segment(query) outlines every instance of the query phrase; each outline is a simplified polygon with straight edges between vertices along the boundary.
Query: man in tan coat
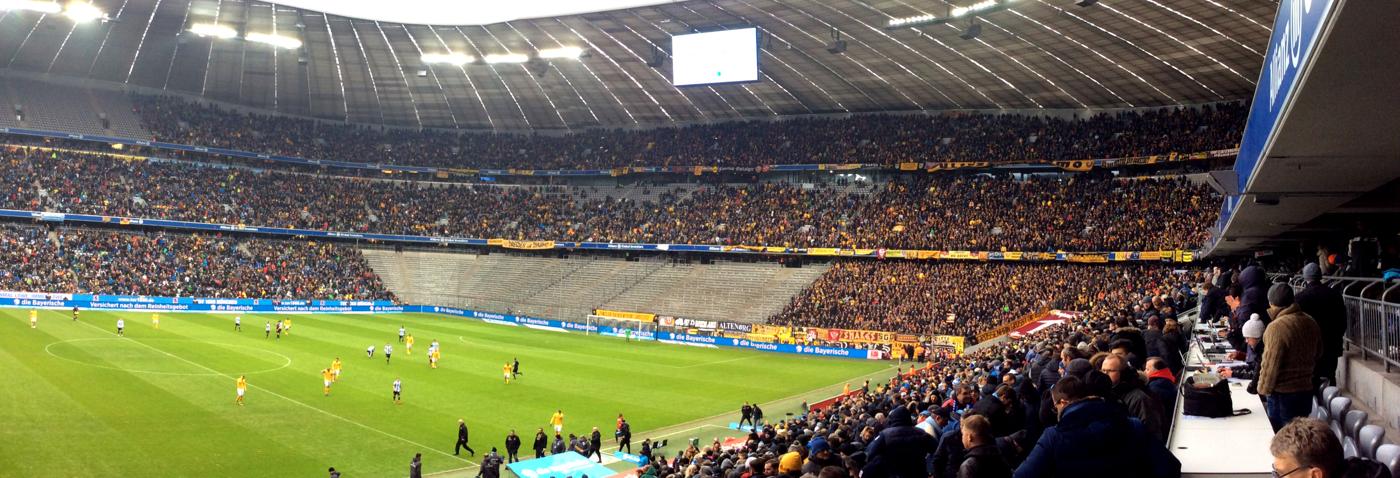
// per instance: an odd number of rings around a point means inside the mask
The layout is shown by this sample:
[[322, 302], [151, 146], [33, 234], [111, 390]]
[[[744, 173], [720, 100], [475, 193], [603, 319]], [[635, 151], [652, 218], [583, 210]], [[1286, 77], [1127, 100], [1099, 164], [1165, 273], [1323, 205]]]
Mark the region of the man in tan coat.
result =
[[1259, 370], [1257, 389], [1260, 396], [1266, 397], [1266, 411], [1275, 433], [1294, 418], [1307, 416], [1311, 410], [1312, 400], [1312, 380], [1313, 370], [1321, 353], [1321, 331], [1316, 322], [1295, 304], [1292, 286], [1280, 283], [1273, 286], [1268, 293], [1270, 307], [1268, 311], [1272, 318], [1263, 335], [1264, 351]]

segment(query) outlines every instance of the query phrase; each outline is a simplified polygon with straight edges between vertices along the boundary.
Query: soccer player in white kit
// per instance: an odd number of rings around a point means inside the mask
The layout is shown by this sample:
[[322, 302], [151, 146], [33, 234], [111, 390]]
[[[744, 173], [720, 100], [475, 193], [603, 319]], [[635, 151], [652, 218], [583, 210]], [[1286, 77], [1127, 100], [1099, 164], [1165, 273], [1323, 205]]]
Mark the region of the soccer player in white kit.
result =
[[241, 332], [241, 316], [236, 316], [235, 319], [235, 330]]
[[124, 336], [124, 320], [119, 318], [118, 320], [117, 318], [117, 335], [120, 336]]
[[393, 349], [391, 345], [386, 343], [384, 346], [383, 351], [386, 358], [386, 364], [390, 363], [391, 356]]
[[393, 401], [397, 404], [401, 404], [401, 381], [397, 376], [392, 385], [392, 395]]

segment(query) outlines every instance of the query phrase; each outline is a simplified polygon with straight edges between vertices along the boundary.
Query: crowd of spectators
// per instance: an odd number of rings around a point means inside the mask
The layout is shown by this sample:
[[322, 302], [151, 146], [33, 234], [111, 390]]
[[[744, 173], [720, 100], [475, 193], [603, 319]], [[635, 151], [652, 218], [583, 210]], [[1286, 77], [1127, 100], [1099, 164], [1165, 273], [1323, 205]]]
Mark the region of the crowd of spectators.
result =
[[[917, 477], [950, 478], [1013, 477], [1176, 477], [1182, 465], [1164, 444], [1170, 406], [1149, 394], [1149, 380], [1176, 380], [1183, 370], [1164, 365], [1160, 355], [1175, 352], [1163, 347], [1136, 350], [1151, 323], [1162, 322], [1177, 335], [1177, 312], [1193, 300], [1190, 285], [1201, 278], [1195, 274], [1149, 275], [1121, 283], [1083, 317], [1024, 338], [1010, 340], [960, 357], [938, 357], [915, 366], [889, 381], [852, 389], [830, 405], [806, 407], [801, 415], [759, 424], [742, 444], [695, 444], [669, 457], [654, 451], [638, 475], [648, 478], [792, 478]], [[1131, 276], [1143, 270], [1122, 270]]]
[[902, 162], [989, 161], [1041, 161], [1128, 157], [1236, 148], [1247, 115], [1244, 105], [1233, 103], [1191, 108], [1117, 112], [1070, 119], [1032, 116], [965, 113], [938, 115], [865, 115], [837, 118], [798, 118], [769, 122], [733, 122], [640, 130], [601, 129], [577, 131], [566, 134], [471, 133], [442, 130], [411, 130], [373, 127], [274, 115], [247, 114], [170, 96], [134, 96], [137, 112], [154, 140], [318, 159], [384, 164], [474, 168], [589, 169], [634, 166], [724, 166], [747, 167], [784, 164], [839, 163], [895, 164]]
[[1171, 278], [1173, 269], [1166, 265], [1098, 265], [1088, 264], [924, 261], [840, 261], [791, 300], [784, 310], [769, 320], [779, 325], [890, 331], [912, 334], [931, 334], [970, 337], [1012, 322], [1031, 313], [1052, 309], [1094, 311], [1106, 304], [1123, 303], [1129, 295], [1153, 289]]
[[0, 229], [0, 290], [30, 292], [240, 298], [376, 300], [394, 299], [356, 249], [328, 243], [235, 238], [205, 235], [118, 232], [5, 224]]
[[[1207, 186], [1173, 178], [1125, 179], [1084, 175], [1021, 179], [956, 173], [901, 176], [887, 182], [841, 186], [834, 182], [722, 184], [695, 186], [653, 186], [645, 196], [623, 188], [528, 186], [440, 185], [221, 167], [178, 161], [126, 160], [100, 155], [15, 147], [0, 154], [6, 173], [0, 180], [0, 208], [353, 232], [535, 240], [951, 250], [1072, 251], [1130, 251], [1183, 249], [1201, 244], [1218, 211], [1218, 200]], [[653, 198], [642, 202], [628, 196]]]

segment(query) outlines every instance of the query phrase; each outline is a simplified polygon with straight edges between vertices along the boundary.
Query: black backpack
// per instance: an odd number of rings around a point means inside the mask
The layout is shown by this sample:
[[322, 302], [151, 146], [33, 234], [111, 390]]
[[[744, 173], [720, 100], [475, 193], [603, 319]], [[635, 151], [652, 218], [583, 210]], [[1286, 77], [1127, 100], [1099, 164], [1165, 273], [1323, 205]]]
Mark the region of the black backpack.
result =
[[1222, 379], [1212, 386], [1203, 388], [1196, 387], [1194, 383], [1194, 377], [1188, 377], [1181, 388], [1184, 415], [1216, 418], [1247, 414], [1251, 412], [1247, 409], [1234, 411], [1228, 380]]

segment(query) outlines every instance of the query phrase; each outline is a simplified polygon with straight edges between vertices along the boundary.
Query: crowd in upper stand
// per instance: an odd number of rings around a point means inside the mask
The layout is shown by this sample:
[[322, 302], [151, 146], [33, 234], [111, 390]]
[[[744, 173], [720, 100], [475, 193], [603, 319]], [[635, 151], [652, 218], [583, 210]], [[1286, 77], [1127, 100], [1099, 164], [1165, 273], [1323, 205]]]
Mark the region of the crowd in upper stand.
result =
[[457, 185], [436, 187], [417, 182], [397, 182], [211, 167], [171, 161], [127, 161], [96, 155], [14, 148], [0, 155], [6, 173], [0, 180], [0, 207], [20, 209], [323, 230], [437, 236], [578, 241], [951, 250], [1072, 251], [1132, 251], [1188, 248], [1202, 243], [1218, 211], [1218, 201], [1208, 187], [1177, 179], [1132, 180], [1088, 175], [1029, 179], [948, 173], [903, 176], [891, 182], [844, 187], [824, 181], [810, 185], [775, 183], [658, 188], [653, 201], [624, 200], [608, 196], [623, 189]]
[[393, 299], [357, 249], [329, 243], [243, 239], [216, 236], [155, 233], [128, 233], [75, 229], [61, 229], [5, 224], [0, 227], [0, 290], [8, 291], [205, 297], [385, 300]]
[[[1147, 268], [1118, 272], [1137, 277], [1104, 288], [1109, 293], [1080, 318], [1023, 339], [1015, 339], [960, 357], [940, 357], [886, 382], [854, 387], [834, 404], [758, 426], [742, 445], [726, 448], [720, 443], [690, 447], [669, 457], [655, 451], [639, 474], [645, 478], [831, 478], [912, 476], [937, 478], [1136, 477], [1179, 477], [1181, 464], [1165, 446], [1181, 366], [1163, 360], [1168, 355], [1180, 356], [1185, 325], [1177, 324], [1177, 311], [1195, 300], [1188, 286], [1201, 278], [1193, 274], [1159, 275]], [[1147, 346], [1144, 337], [1169, 338]]]
[[642, 130], [580, 130], [565, 135], [461, 133], [451, 131], [387, 129], [272, 115], [247, 114], [167, 96], [134, 96], [134, 102], [145, 127], [154, 133], [155, 140], [317, 159], [390, 164], [471, 168], [590, 169], [635, 166], [730, 166], [747, 167], [783, 164], [840, 163], [896, 164], [901, 162], [958, 161], [1040, 161], [1128, 157], [1236, 148], [1247, 112], [1242, 104], [1219, 104], [1200, 108], [1106, 113], [1071, 119], [1014, 115], [960, 114], [937, 115], [865, 115], [843, 118], [797, 118], [772, 122], [733, 122]]
[[1107, 304], [1125, 303], [1129, 295], [1150, 293], [1173, 279], [1170, 265], [1121, 265], [1112, 267], [1055, 263], [1006, 263], [898, 261], [840, 261], [793, 299], [771, 322], [783, 325], [892, 331], [914, 334], [935, 334], [971, 337], [1014, 321], [1030, 313], [1053, 309], [1077, 311], [1095, 311]]

